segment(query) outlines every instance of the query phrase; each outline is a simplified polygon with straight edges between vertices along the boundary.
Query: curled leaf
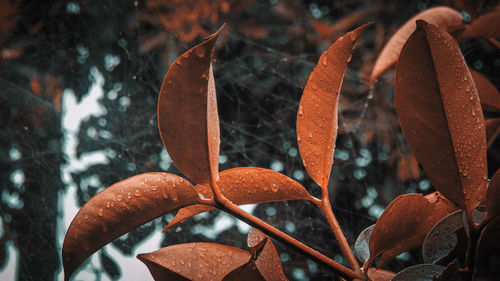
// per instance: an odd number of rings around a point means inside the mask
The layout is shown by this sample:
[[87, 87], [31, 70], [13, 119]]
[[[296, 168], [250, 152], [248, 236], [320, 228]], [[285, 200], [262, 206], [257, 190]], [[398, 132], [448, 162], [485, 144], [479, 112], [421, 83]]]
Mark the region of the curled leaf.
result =
[[500, 169], [495, 172], [495, 173], [492, 178], [487, 190], [486, 198], [487, 212], [487, 219], [491, 219], [498, 216], [500, 213]]
[[442, 219], [434, 225], [427, 235], [422, 246], [422, 252], [425, 263], [431, 263], [436, 262], [442, 258], [446, 257], [455, 247], [458, 241], [456, 232], [463, 227], [463, 213], [461, 209], [455, 212], [450, 214]]
[[500, 133], [500, 118], [491, 118], [493, 119], [489, 119], [485, 120], [486, 133], [487, 137], [487, 146], [490, 147], [494, 142]]
[[431, 264], [421, 264], [419, 265], [412, 266], [403, 270], [398, 273], [393, 277], [392, 281], [424, 281], [433, 280], [441, 275], [445, 271], [445, 267], [439, 265]]
[[481, 105], [483, 106], [483, 109], [489, 110], [500, 111], [500, 94], [494, 85], [485, 77], [480, 73], [471, 69], [469, 69], [471, 75], [475, 83], [478, 93]]
[[[260, 168], [248, 167], [239, 167], [220, 172], [218, 185], [222, 194], [235, 204], [239, 205], [292, 200], [305, 200], [312, 201], [314, 199], [305, 189], [301, 184], [286, 176], [272, 170]], [[194, 205], [180, 209], [176, 216], [165, 228], [165, 230], [186, 219], [198, 214], [215, 209], [214, 207], [203, 205]], [[205, 195], [209, 191], [204, 187], [200, 187], [205, 189], [204, 197], [210, 197], [213, 195]]]
[[[247, 242], [249, 248], [251, 249], [259, 246], [262, 247], [259, 252], [255, 260], [255, 264], [260, 273], [266, 281], [289, 281], [286, 277], [283, 272], [282, 264], [277, 251], [271, 240], [265, 234], [260, 231], [256, 229], [252, 229], [248, 235]], [[260, 243], [265, 241], [263, 248]]]
[[215, 86], [212, 68], [212, 57], [217, 39], [223, 27], [204, 42], [192, 48], [179, 57], [170, 68], [166, 75], [161, 88], [158, 103], [158, 123], [160, 134], [164, 144], [177, 168], [190, 179], [197, 183], [209, 186], [217, 177], [220, 139]]
[[375, 225], [370, 236], [369, 242], [370, 250], [370, 258], [365, 264], [369, 265], [377, 256], [386, 253], [391, 253], [389, 257], [387, 254], [384, 258], [386, 261], [398, 255], [422, 244], [425, 237], [434, 224], [450, 213], [449, 206], [446, 202], [445, 198], [441, 197], [436, 200], [430, 200], [419, 194], [406, 194], [398, 197], [388, 206]]
[[463, 22], [462, 17], [459, 12], [448, 7], [440, 7], [430, 8], [423, 11], [413, 17], [397, 30], [386, 44], [377, 58], [372, 71], [370, 79], [370, 84], [373, 84], [377, 78], [398, 60], [401, 51], [408, 38], [415, 30], [416, 26], [415, 22], [418, 20], [424, 20], [429, 23], [436, 25], [448, 32], [452, 32], [464, 28], [465, 26]]
[[199, 196], [190, 183], [186, 180], [176, 175], [164, 173], [144, 173], [127, 179], [114, 184], [100, 192], [85, 203], [73, 220], [66, 234], [62, 251], [62, 257], [65, 275], [65, 280], [68, 280], [77, 267], [86, 260], [89, 256], [108, 243], [138, 226], [167, 213], [190, 204], [199, 203]]
[[396, 68], [395, 95], [395, 103], [401, 127], [412, 152], [432, 184], [438, 190], [447, 198], [461, 208], [466, 210], [469, 218], [472, 211], [481, 201], [484, 196], [487, 180], [486, 153], [486, 138], [483, 115], [476, 88], [457, 43], [449, 34], [435, 26], [421, 21], [417, 21], [417, 29], [408, 40], [403, 49]]
[[500, 12], [496, 11], [497, 12], [493, 12], [485, 14], [476, 19], [459, 35], [458, 40], [465, 40], [471, 38], [478, 38], [476, 37], [489, 38], [500, 39]]
[[314, 181], [319, 185], [323, 187], [327, 186], [333, 162], [333, 155], [338, 126], [338, 102], [339, 92], [342, 84], [344, 73], [358, 38], [362, 33], [370, 24], [366, 24], [342, 36], [335, 43], [330, 46], [328, 50], [321, 55], [315, 68], [310, 75], [302, 96], [299, 107], [297, 119], [297, 134], [298, 146], [305, 168]]
[[151, 253], [138, 255], [137, 258], [143, 262], [149, 269], [155, 280], [188, 280], [197, 281], [214, 280], [212, 281], [222, 280], [228, 273], [245, 264], [250, 260], [251, 256], [248, 252], [234, 247], [213, 243], [185, 243], [166, 247]]
[[362, 231], [359, 235], [354, 245], [356, 257], [362, 262], [363, 262], [369, 259], [370, 255], [369, 241], [370, 239], [371, 234], [375, 225], [371, 225]]

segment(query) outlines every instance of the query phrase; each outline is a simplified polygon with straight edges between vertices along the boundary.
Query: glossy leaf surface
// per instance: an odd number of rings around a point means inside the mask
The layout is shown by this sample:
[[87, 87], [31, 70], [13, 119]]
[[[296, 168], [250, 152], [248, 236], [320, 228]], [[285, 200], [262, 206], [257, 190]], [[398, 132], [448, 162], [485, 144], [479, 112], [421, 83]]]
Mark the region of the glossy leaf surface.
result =
[[370, 279], [370, 280], [377, 281], [390, 281], [395, 275], [395, 273], [387, 270], [382, 269], [370, 268], [368, 270], [368, 274], [367, 274]]
[[393, 281], [426, 281], [433, 280], [439, 276], [445, 271], [445, 267], [439, 265], [431, 264], [422, 264], [418, 265], [412, 266], [401, 271], [394, 276]]
[[369, 240], [370, 250], [370, 262], [378, 256], [390, 251], [391, 255], [383, 258], [387, 260], [422, 244], [425, 237], [433, 225], [451, 212], [450, 207], [445, 198], [441, 196], [434, 200], [426, 198], [420, 194], [406, 194], [398, 197], [388, 206], [375, 225]]
[[500, 213], [500, 169], [495, 172], [495, 173], [492, 178], [487, 190], [486, 200], [487, 210], [487, 217], [488, 219], [493, 218], [499, 215]]
[[461, 40], [478, 37], [500, 39], [500, 12], [496, 11], [498, 12], [493, 12], [485, 14], [473, 21], [460, 35], [458, 39]]
[[163, 82], [158, 102], [158, 124], [163, 143], [178, 169], [194, 182], [210, 186], [212, 179], [216, 179], [218, 170], [219, 147], [220, 141], [216, 96], [212, 67], [212, 58], [215, 46], [222, 27], [206, 41], [190, 49], [176, 60], [167, 73]]
[[261, 247], [261, 242], [266, 241], [264, 246], [259, 250], [255, 262], [256, 267], [260, 273], [266, 281], [288, 281], [287, 277], [284, 275], [282, 265], [277, 251], [274, 245], [267, 235], [256, 229], [252, 229], [248, 234], [247, 243], [249, 248]]
[[480, 102], [484, 109], [491, 110], [500, 111], [500, 94], [494, 85], [485, 77], [480, 73], [474, 70], [469, 69], [472, 77], [475, 83], [479, 96]]
[[155, 280], [188, 280], [197, 281], [214, 280], [212, 281], [222, 280], [228, 273], [245, 264], [250, 260], [251, 256], [248, 252], [234, 247], [213, 243], [185, 243], [166, 247], [151, 253], [138, 255], [137, 258], [143, 262], [149, 269]]
[[425, 263], [433, 263], [448, 255], [455, 247], [457, 243], [457, 235], [455, 232], [462, 228], [463, 228], [463, 212], [459, 210], [445, 217], [435, 224], [431, 230], [430, 230], [425, 239], [422, 246], [422, 253]]
[[62, 250], [62, 254], [65, 276], [65, 280], [68, 280], [77, 267], [82, 263], [92, 254], [116, 238], [149, 221], [174, 210], [195, 203], [199, 203], [199, 196], [191, 184], [186, 180], [176, 175], [164, 173], [147, 173], [137, 175], [112, 185], [96, 195], [86, 202], [73, 220], [66, 234]]
[[448, 7], [436, 7], [427, 9], [416, 15], [409, 20], [394, 33], [386, 44], [377, 58], [372, 71], [370, 79], [370, 84], [373, 84], [376, 79], [391, 66], [397, 62], [404, 44], [415, 30], [417, 20], [424, 20], [429, 23], [436, 25], [445, 30], [451, 32], [461, 29], [465, 27], [459, 12]]
[[354, 245], [356, 257], [362, 262], [366, 261], [370, 256], [369, 240], [372, 232], [375, 225], [371, 225], [362, 231], [359, 235]]
[[254, 260], [251, 259], [249, 262], [232, 271], [224, 277], [222, 281], [267, 281], [258, 270]]
[[421, 21], [417, 21], [418, 28], [408, 40], [403, 49], [396, 70], [395, 95], [395, 103], [401, 127], [411, 150], [431, 182], [445, 197], [470, 213], [483, 200], [487, 179], [486, 154], [486, 136], [483, 116], [476, 88], [457, 43], [449, 34], [435, 26]]
[[310, 75], [306, 85], [300, 102], [297, 119], [297, 134], [298, 146], [305, 168], [313, 180], [319, 185], [323, 187], [327, 186], [333, 162], [333, 155], [338, 126], [338, 98], [346, 67], [358, 38], [362, 33], [370, 24], [366, 24], [341, 37], [335, 43], [330, 46], [328, 50], [321, 55], [315, 68]]
[[[220, 172], [218, 185], [222, 194], [235, 204], [239, 205], [291, 200], [305, 200], [312, 201], [313, 197], [309, 194], [301, 184], [286, 176], [272, 170], [260, 168], [248, 167], [242, 167], [225, 170]], [[170, 223], [166, 226], [165, 230], [182, 221], [197, 214], [215, 209], [216, 208], [204, 205], [193, 205], [181, 209]], [[203, 187], [200, 188], [204, 188], [204, 197], [210, 197], [213, 195], [206, 195], [210, 190]]]

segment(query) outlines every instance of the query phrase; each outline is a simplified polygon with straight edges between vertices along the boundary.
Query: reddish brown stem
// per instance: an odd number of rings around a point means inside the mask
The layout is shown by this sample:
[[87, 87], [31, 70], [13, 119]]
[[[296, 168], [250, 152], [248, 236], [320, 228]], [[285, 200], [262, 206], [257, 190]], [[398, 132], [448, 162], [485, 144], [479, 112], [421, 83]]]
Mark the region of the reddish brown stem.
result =
[[334, 214], [329, 201], [328, 191], [324, 192], [321, 200], [318, 205], [321, 210], [325, 216], [330, 227], [334, 234], [336, 239], [339, 243], [340, 248], [346, 259], [351, 269], [358, 273], [362, 273], [359, 264], [352, 251], [344, 234], [341, 229], [341, 228]]
[[253, 227], [257, 228], [268, 235], [287, 246], [296, 250], [309, 258], [330, 268], [336, 273], [349, 280], [363, 278], [362, 275], [338, 263], [317, 251], [270, 225], [254, 216], [247, 213], [240, 209], [223, 195], [220, 191], [217, 185], [213, 185], [213, 189], [215, 196], [215, 200], [220, 204], [219, 208], [231, 215], [247, 223]]

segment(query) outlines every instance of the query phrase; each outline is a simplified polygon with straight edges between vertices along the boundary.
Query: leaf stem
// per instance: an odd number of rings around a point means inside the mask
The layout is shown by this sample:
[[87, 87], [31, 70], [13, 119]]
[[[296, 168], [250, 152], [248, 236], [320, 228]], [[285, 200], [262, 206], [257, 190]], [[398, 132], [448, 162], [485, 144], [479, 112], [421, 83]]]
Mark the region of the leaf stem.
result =
[[240, 209], [222, 194], [216, 184], [212, 184], [216, 202], [220, 204], [219, 208], [231, 215], [247, 223], [253, 227], [260, 229], [261, 231], [287, 246], [296, 250], [309, 258], [330, 268], [336, 273], [348, 280], [359, 279], [363, 279], [362, 275], [338, 263], [317, 251], [306, 245], [269, 224], [252, 215], [247, 213]]

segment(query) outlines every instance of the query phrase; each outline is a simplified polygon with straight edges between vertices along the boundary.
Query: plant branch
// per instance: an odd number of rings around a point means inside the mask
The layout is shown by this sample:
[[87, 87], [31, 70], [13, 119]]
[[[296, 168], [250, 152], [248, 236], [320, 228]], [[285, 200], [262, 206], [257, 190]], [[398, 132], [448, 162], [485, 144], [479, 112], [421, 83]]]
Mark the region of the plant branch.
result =
[[362, 275], [338, 263], [317, 251], [299, 241], [256, 217], [247, 213], [240, 209], [222, 194], [216, 184], [212, 185], [215, 197], [215, 201], [220, 204], [219, 208], [231, 215], [247, 223], [253, 227], [260, 229], [261, 231], [287, 246], [296, 250], [309, 258], [330, 268], [336, 273], [348, 280], [363, 278]]

